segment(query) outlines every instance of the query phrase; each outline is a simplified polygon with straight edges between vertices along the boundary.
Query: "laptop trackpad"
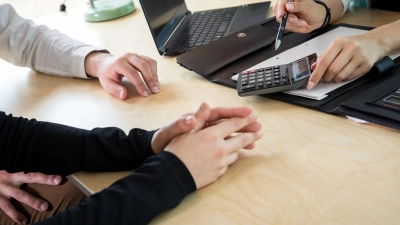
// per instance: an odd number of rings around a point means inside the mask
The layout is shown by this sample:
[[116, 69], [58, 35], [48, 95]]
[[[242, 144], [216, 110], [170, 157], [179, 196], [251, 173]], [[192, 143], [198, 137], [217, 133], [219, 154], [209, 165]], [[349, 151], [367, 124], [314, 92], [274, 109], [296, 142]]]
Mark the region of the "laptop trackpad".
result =
[[236, 14], [235, 14], [232, 22], [227, 29], [226, 33], [223, 35], [225, 36], [236, 32], [265, 20], [268, 12], [270, 3], [268, 2], [264, 2], [266, 3], [261, 3], [249, 5], [246, 5], [242, 7], [239, 7]]

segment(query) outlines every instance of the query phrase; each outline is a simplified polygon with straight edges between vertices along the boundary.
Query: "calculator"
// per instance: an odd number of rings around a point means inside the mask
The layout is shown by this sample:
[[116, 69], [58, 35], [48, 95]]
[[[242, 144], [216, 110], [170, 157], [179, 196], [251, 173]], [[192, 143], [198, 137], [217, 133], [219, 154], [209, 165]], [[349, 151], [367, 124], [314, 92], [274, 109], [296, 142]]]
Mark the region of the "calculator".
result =
[[272, 66], [268, 67], [244, 71], [238, 74], [237, 89], [239, 96], [245, 96], [258, 95], [279, 92], [294, 90], [306, 85], [308, 83], [308, 79], [312, 72], [310, 67], [317, 60], [317, 56], [315, 53], [308, 56], [288, 64]]

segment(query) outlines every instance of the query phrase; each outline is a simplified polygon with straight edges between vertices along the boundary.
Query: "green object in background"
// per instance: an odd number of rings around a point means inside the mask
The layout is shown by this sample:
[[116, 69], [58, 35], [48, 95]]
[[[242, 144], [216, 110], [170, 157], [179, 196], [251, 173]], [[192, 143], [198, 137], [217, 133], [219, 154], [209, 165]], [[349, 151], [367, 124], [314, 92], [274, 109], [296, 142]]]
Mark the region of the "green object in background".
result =
[[131, 13], [136, 9], [134, 4], [132, 0], [92, 0], [86, 9], [84, 13], [84, 17], [86, 21], [91, 22], [97, 22], [110, 20], [125, 16]]
[[365, 7], [369, 7], [369, 5], [368, 0], [353, 0], [351, 3], [352, 6]]

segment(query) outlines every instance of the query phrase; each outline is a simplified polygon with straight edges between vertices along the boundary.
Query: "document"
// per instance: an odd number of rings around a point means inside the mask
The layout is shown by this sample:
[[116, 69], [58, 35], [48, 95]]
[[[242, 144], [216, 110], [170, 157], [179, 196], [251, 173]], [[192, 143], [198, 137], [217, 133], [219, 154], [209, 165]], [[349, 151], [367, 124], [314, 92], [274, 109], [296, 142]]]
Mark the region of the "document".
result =
[[[350, 36], [362, 34], [368, 31], [354, 28], [342, 27], [338, 27], [317, 37], [312, 39], [297, 46], [287, 50], [279, 54], [252, 67], [245, 70], [249, 70], [278, 65], [290, 63], [311, 54], [316, 53], [319, 57], [326, 51], [332, 42], [336, 37], [343, 36]], [[320, 100], [328, 96], [327, 94], [331, 91], [344, 85], [350, 81], [345, 82], [335, 83], [332, 82], [328, 83], [321, 82], [316, 85], [312, 90], [309, 90], [304, 87], [297, 90], [286, 92], [286, 93], [313, 99]]]

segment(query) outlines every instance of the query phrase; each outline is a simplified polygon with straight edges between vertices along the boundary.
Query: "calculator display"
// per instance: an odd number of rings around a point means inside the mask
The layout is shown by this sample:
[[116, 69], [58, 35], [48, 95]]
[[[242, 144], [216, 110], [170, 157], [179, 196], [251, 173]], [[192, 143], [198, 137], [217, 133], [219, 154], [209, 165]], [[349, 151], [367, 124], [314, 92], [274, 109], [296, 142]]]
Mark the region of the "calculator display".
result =
[[392, 96], [394, 95], [390, 96], [384, 99], [384, 101], [392, 103], [399, 105], [400, 105], [400, 98], [396, 96]]
[[295, 82], [301, 80], [310, 76], [311, 74], [309, 66], [309, 63], [307, 58], [306, 58], [299, 60], [292, 63], [292, 66], [293, 78]]

